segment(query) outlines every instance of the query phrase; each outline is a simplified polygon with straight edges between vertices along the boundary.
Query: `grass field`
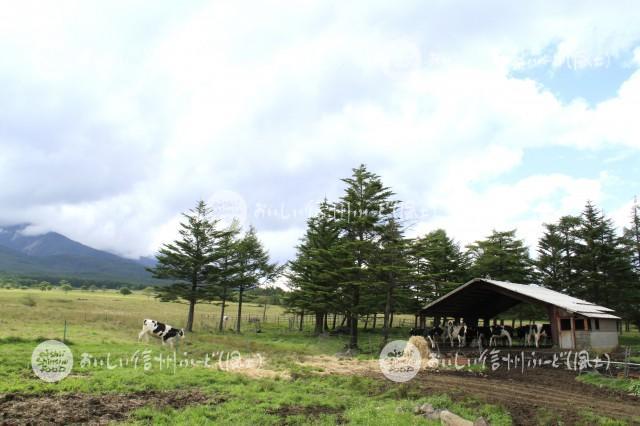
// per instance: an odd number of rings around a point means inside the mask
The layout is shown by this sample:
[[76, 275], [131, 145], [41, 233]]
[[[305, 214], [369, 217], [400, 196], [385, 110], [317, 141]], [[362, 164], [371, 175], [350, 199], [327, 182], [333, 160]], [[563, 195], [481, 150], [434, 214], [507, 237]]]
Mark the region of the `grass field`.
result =
[[[242, 335], [229, 331], [218, 333], [219, 306], [212, 304], [197, 305], [194, 330], [173, 352], [153, 338], [149, 343], [137, 343], [142, 318], [160, 319], [178, 326], [184, 324], [187, 305], [178, 303], [162, 303], [141, 293], [124, 296], [114, 292], [13, 290], [3, 289], [0, 293], [0, 361], [3, 370], [0, 376], [0, 405], [12, 404], [13, 414], [63, 422], [112, 421], [137, 424], [382, 424], [437, 424], [413, 413], [414, 407], [428, 401], [437, 408], [447, 408], [470, 420], [482, 415], [494, 425], [506, 425], [514, 423], [508, 410], [500, 404], [493, 404], [455, 387], [436, 387], [427, 391], [412, 384], [399, 384], [355, 371], [351, 374], [322, 374], [330, 366], [299, 363], [303, 357], [332, 356], [344, 348], [346, 336], [317, 337], [312, 335], [310, 325], [302, 332], [291, 326], [284, 311], [279, 306], [267, 306], [266, 317], [280, 319], [263, 324], [258, 334], [252, 324], [244, 323]], [[58, 383], [44, 383], [33, 374], [30, 364], [31, 353], [39, 342], [49, 339], [62, 339], [66, 329], [67, 338], [75, 360], [73, 373]], [[382, 339], [379, 329], [361, 332], [362, 362], [377, 358]], [[249, 362], [264, 361], [261, 366], [229, 371], [229, 355], [233, 350]], [[624, 424], [586, 410], [580, 419], [581, 424]], [[243, 307], [243, 317], [263, 317], [264, 306], [248, 304]], [[539, 424], [548, 424], [544, 419], [558, 420], [541, 409], [536, 414]], [[395, 328], [392, 336], [406, 339], [407, 328]], [[232, 303], [227, 312], [234, 316], [236, 307]], [[636, 344], [635, 337], [629, 337], [629, 344]], [[208, 356], [210, 367], [203, 365]]]
[[[469, 418], [484, 415], [496, 424], [511, 424], [509, 415], [501, 408], [469, 400], [465, 402], [455, 401], [445, 394], [418, 395], [402, 384], [348, 375], [320, 376], [294, 362], [302, 355], [334, 354], [344, 347], [345, 337], [314, 337], [308, 332], [289, 331], [289, 324], [265, 324], [258, 334], [247, 323], [243, 335], [213, 332], [210, 315], [218, 313], [218, 306], [198, 305], [194, 331], [178, 347], [178, 360], [200, 360], [208, 355], [237, 351], [245, 357], [254, 357], [259, 353], [272, 373], [269, 377], [255, 377], [203, 366], [160, 368], [159, 356], [172, 357], [171, 349], [162, 347], [154, 338], [148, 344], [136, 342], [143, 317], [160, 318], [170, 323], [183, 324], [186, 304], [162, 303], [141, 294], [123, 296], [114, 292], [72, 292], [28, 290], [0, 290], [0, 361], [4, 370], [0, 384], [0, 394], [48, 398], [55, 394], [60, 401], [65, 401], [64, 395], [72, 395], [66, 404], [71, 405], [91, 395], [99, 395], [108, 402], [107, 395], [146, 395], [151, 405], [134, 408], [128, 416], [114, 420], [133, 423], [249, 424], [332, 424], [339, 422], [358, 424], [431, 424], [427, 420], [413, 414], [413, 406], [428, 401], [439, 407], [448, 407]], [[38, 341], [63, 338], [65, 320], [67, 324], [67, 335], [77, 366], [84, 353], [91, 356], [89, 364], [74, 369], [72, 374], [60, 382], [51, 384], [39, 380], [30, 369], [30, 356]], [[202, 403], [180, 407], [154, 406], [152, 401], [167, 393], [198, 392], [196, 396], [189, 394], [187, 398], [201, 399]], [[363, 358], [377, 355], [380, 338], [378, 333], [362, 333]], [[119, 365], [120, 360], [130, 360], [145, 350], [150, 350], [151, 368], [145, 372], [142, 357], [137, 365]], [[243, 309], [249, 315], [262, 316], [264, 307], [248, 305]], [[282, 314], [280, 307], [267, 307], [267, 314]], [[38, 399], [30, 399], [29, 410], [38, 410]], [[406, 336], [406, 330], [397, 330], [398, 335]]]

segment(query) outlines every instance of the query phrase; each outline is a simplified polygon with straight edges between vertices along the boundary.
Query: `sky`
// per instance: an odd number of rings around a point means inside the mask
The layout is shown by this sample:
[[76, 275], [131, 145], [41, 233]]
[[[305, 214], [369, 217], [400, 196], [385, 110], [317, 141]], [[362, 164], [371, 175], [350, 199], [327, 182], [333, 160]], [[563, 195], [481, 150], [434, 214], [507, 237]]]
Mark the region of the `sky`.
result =
[[395, 191], [404, 206], [402, 213], [412, 237], [441, 227], [463, 245], [484, 237], [492, 231], [514, 229], [534, 249], [544, 223], [578, 212], [591, 199], [621, 226], [627, 222], [640, 177], [640, 3], [620, 0], [615, 7], [602, 1], [534, 2], [492, 1], [235, 1], [128, 1], [3, 2], [0, 22], [0, 224], [31, 223], [28, 233], [56, 231], [82, 243], [129, 257], [148, 256], [175, 237], [180, 215], [204, 198], [223, 220], [238, 215], [246, 226], [254, 225], [273, 258], [281, 263], [291, 258], [305, 227], [305, 220], [322, 198], [337, 199], [352, 169], [364, 163]]

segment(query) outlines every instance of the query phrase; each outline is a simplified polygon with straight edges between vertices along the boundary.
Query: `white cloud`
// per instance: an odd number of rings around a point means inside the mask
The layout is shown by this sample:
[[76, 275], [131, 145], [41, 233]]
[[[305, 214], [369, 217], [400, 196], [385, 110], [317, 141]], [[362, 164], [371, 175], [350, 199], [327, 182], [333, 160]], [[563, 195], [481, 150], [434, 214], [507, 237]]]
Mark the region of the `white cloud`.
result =
[[601, 176], [597, 179], [579, 179], [559, 174], [551, 175], [531, 175], [512, 184], [495, 184], [483, 190], [473, 190], [462, 181], [450, 186], [439, 186], [442, 190], [433, 194], [429, 204], [436, 206], [437, 215], [422, 222], [416, 228], [417, 233], [424, 233], [437, 228], [444, 228], [465, 245], [485, 237], [494, 229], [502, 231], [518, 228], [518, 237], [524, 238], [530, 247], [535, 249], [543, 224], [557, 221], [560, 216], [566, 214], [577, 214], [583, 209], [586, 199], [598, 203], [603, 199], [602, 188], [607, 176]]
[[[587, 178], [565, 174], [535, 175], [511, 181], [501, 179], [521, 166], [528, 149], [559, 146], [596, 150], [609, 146], [639, 150], [640, 132], [634, 115], [640, 96], [640, 72], [636, 72], [611, 100], [592, 106], [580, 101], [565, 104], [532, 80], [510, 78], [510, 71], [522, 61], [545, 57], [552, 65], [604, 66], [600, 58], [618, 58], [640, 44], [640, 9], [633, 3], [616, 9], [599, 2], [527, 4], [492, 2], [482, 5], [411, 2], [391, 7], [383, 2], [340, 3], [279, 1], [272, 3], [214, 3], [177, 8], [171, 2], [88, 4], [83, 2], [11, 4], [0, 19], [0, 49], [6, 59], [0, 66], [0, 180], [1, 222], [30, 221], [92, 245], [131, 255], [147, 254], [172, 235], [179, 212], [228, 188], [243, 195], [251, 211], [259, 203], [298, 209], [325, 196], [336, 197], [350, 168], [366, 162], [404, 199], [432, 216], [415, 229], [446, 226], [456, 238], [471, 241], [496, 228], [518, 227], [531, 243], [543, 219], [582, 207], [586, 198], [600, 200], [607, 179], [595, 171]], [[299, 217], [255, 220], [261, 235], [279, 260], [289, 257], [305, 222]]]

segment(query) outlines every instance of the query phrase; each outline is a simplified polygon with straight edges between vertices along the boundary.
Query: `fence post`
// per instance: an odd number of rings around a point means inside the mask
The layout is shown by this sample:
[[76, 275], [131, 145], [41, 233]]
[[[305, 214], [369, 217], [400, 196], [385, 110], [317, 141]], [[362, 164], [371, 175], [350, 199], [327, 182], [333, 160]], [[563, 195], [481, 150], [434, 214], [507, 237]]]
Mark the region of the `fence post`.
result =
[[624, 372], [624, 377], [627, 378], [628, 378], [629, 370], [629, 364], [630, 360], [631, 348], [632, 347], [628, 346], [625, 349], [625, 358], [624, 363], [625, 361]]
[[66, 343], [67, 329], [67, 321], [65, 318], [64, 323], [63, 339], [63, 343]]

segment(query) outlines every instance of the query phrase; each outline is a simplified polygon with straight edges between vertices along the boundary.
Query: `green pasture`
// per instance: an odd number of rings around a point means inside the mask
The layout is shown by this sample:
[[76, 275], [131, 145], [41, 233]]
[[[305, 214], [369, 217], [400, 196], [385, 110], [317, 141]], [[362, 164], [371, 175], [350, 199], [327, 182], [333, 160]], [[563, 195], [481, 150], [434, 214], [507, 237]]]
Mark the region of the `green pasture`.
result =
[[[197, 390], [211, 396], [215, 403], [193, 405], [178, 409], [149, 406], [134, 410], [126, 422], [137, 424], [329, 424], [435, 424], [413, 414], [413, 407], [424, 402], [449, 409], [471, 420], [482, 414], [495, 425], [511, 425], [510, 416], [503, 408], [485, 404], [472, 398], [454, 400], [446, 394], [423, 395], [417, 392], [409, 385], [356, 376], [319, 375], [311, 368], [302, 367], [295, 362], [306, 355], [333, 355], [344, 349], [347, 336], [313, 336], [310, 324], [301, 332], [289, 323], [287, 313], [279, 306], [243, 305], [243, 318], [267, 316], [267, 322], [261, 324], [259, 333], [256, 326], [245, 321], [241, 335], [229, 330], [218, 332], [219, 304], [202, 304], [197, 306], [194, 330], [173, 352], [155, 339], [138, 344], [137, 337], [143, 318], [160, 319], [176, 326], [184, 325], [187, 306], [181, 303], [163, 303], [138, 291], [126, 296], [113, 291], [81, 291], [2, 289], [0, 293], [0, 394], [127, 394], [152, 390]], [[49, 339], [63, 340], [66, 321], [66, 338], [76, 360], [72, 374], [58, 383], [44, 383], [33, 374], [30, 364], [31, 353], [39, 342]], [[217, 362], [233, 352], [254, 359], [259, 354], [265, 368], [275, 372], [267, 377], [253, 377], [220, 369]], [[377, 358], [382, 338], [379, 329], [361, 331], [362, 358]], [[393, 328], [393, 337], [406, 338], [408, 328]], [[625, 342], [636, 345], [640, 339], [637, 335], [627, 335]], [[237, 306], [232, 302], [226, 311], [234, 318]], [[180, 366], [179, 361], [194, 361], [196, 365]], [[165, 362], [175, 354], [175, 368]], [[209, 369], [196, 362], [209, 359]], [[150, 369], [143, 368], [146, 354]], [[87, 365], [79, 366], [82, 359], [89, 360]], [[160, 356], [166, 364], [161, 369]]]

